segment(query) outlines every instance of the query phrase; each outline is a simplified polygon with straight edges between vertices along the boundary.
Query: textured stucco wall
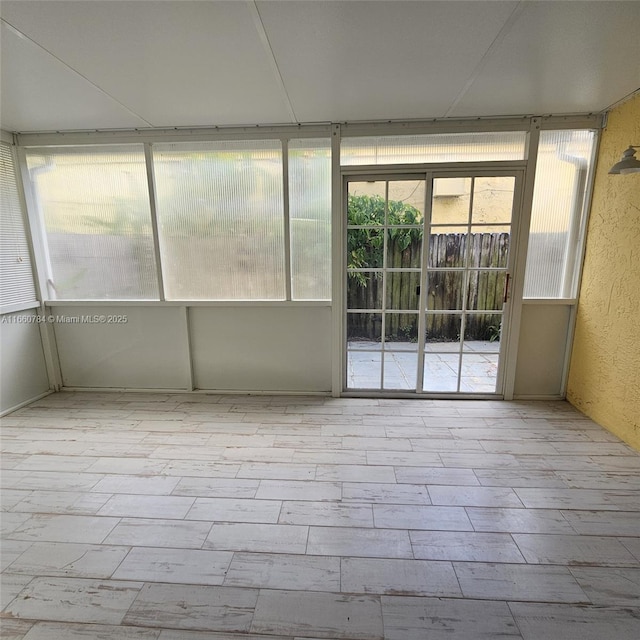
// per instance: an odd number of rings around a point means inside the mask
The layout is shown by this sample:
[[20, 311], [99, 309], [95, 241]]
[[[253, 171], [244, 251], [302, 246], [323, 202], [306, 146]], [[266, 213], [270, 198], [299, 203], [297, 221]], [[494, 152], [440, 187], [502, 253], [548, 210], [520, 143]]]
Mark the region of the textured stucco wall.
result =
[[569, 375], [567, 398], [574, 406], [636, 448], [640, 450], [640, 173], [610, 176], [607, 172], [630, 144], [640, 145], [640, 93], [610, 111], [607, 127], [602, 136], [596, 172], [591, 213], [587, 238], [585, 262], [579, 301], [576, 330]]

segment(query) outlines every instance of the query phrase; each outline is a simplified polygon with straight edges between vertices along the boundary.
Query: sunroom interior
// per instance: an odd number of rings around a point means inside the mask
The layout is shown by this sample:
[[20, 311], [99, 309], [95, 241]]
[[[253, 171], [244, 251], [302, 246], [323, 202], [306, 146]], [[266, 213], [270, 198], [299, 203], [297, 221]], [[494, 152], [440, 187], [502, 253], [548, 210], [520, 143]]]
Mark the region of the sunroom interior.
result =
[[[616, 63], [616, 55], [634, 59], [636, 5], [592, 3], [579, 25], [574, 18], [581, 4], [483, 3], [447, 8], [441, 3], [361, 5], [352, 3], [180, 3], [141, 4], [6, 3], [3, 8], [3, 155], [15, 234], [22, 234], [19, 246], [7, 246], [2, 311], [34, 316], [20, 326], [5, 317], [5, 371], [23, 371], [3, 378], [3, 413], [50, 390], [65, 388], [399, 395], [437, 397], [564, 398], [638, 442], [635, 397], [636, 346], [615, 324], [632, 322], [632, 308], [610, 313], [616, 297], [629, 301], [622, 282], [633, 282], [634, 260], [620, 279], [616, 260], [593, 269], [615, 285], [606, 310], [588, 305], [595, 285], [581, 280], [586, 246], [586, 265], [614, 248], [600, 248], [601, 233], [587, 233], [590, 207], [605, 208], [610, 197], [624, 200], [612, 210], [627, 213], [637, 177], [609, 177], [612, 193], [593, 192], [595, 174], [635, 140], [637, 68]], [[353, 225], [346, 202], [382, 200], [388, 187], [387, 209], [398, 201], [413, 209], [417, 249], [398, 249], [391, 237], [412, 229], [390, 218]], [[511, 239], [503, 256], [472, 253], [473, 242], [498, 243], [501, 232]], [[622, 140], [607, 145], [609, 107], [620, 104]], [[605, 227], [625, 244], [637, 217], [627, 215]], [[528, 53], [536, 32], [545, 33], [547, 60], [536, 67]], [[468, 254], [452, 267], [451, 246], [469, 231]], [[194, 31], [187, 50], [178, 54], [181, 33], [200, 18], [206, 26]], [[242, 55], [229, 64], [230, 42], [241, 43]], [[389, 52], [374, 35], [384, 31], [395, 44]], [[377, 241], [384, 243], [384, 261], [372, 262]], [[557, 38], [550, 24], [567, 24], [568, 34]], [[592, 401], [596, 379], [611, 383]], [[606, 336], [584, 335], [594, 321]], [[568, 62], [543, 74], [559, 54]], [[440, 33], [448, 29], [456, 34], [443, 44]], [[428, 255], [440, 241], [442, 257]], [[118, 19], [117, 39], [107, 25]], [[125, 58], [137, 61], [120, 74]]]
[[[562, 508], [563, 498], [545, 505], [516, 493], [526, 487], [544, 492], [547, 472], [567, 491], [619, 491], [611, 506], [630, 518], [610, 532], [621, 553], [604, 567], [628, 573], [616, 600], [589, 599], [588, 574], [566, 576], [583, 591], [566, 599], [535, 595], [536, 606], [571, 606], [571, 616], [540, 627], [517, 595], [504, 624], [485, 633], [552, 638], [600, 607], [624, 637], [636, 637], [637, 619], [618, 610], [638, 595], [637, 492], [640, 439], [640, 348], [637, 339], [640, 218], [640, 172], [608, 173], [630, 144], [640, 149], [640, 4], [633, 2], [495, 2], [73, 1], [2, 1], [0, 395], [9, 493], [6, 621], [18, 638], [87, 637], [125, 632], [159, 640], [208, 638], [225, 631], [244, 637], [424, 638], [425, 626], [403, 627], [404, 606], [419, 618], [416, 597], [483, 598], [461, 579], [475, 557], [436, 553], [420, 536], [428, 527], [407, 523], [408, 550], [373, 551], [371, 557], [451, 563], [460, 589], [399, 588], [397, 577], [376, 588], [343, 567], [361, 554], [345, 541], [344, 552], [321, 537], [332, 526], [369, 528], [354, 516], [313, 511], [297, 484], [307, 480], [331, 506], [337, 484], [342, 502], [406, 504], [407, 494], [381, 488], [406, 482], [416, 503], [477, 510], [469, 530], [525, 535], [575, 533], [569, 514], [555, 530], [477, 528], [483, 508]], [[310, 530], [305, 548], [293, 539], [286, 553], [328, 558], [352, 587], [342, 590], [333, 578], [286, 591], [287, 598], [322, 591], [319, 611], [355, 613], [358, 623], [332, 626], [325, 615], [290, 612], [281, 581], [229, 582], [183, 578], [213, 589], [246, 588], [250, 617], [226, 627], [226, 614], [158, 621], [144, 611], [145, 586], [118, 616], [59, 616], [46, 608], [42, 581], [62, 575], [144, 581], [121, 557], [108, 575], [25, 569], [31, 534], [21, 529], [28, 517], [104, 516], [105, 536], [76, 540], [127, 549], [126, 522], [136, 518], [115, 479], [172, 476], [206, 476], [203, 460], [230, 473], [234, 455], [240, 463], [231, 494], [172, 484], [165, 496], [191, 502], [191, 521], [217, 521], [198, 500], [266, 497], [284, 509], [273, 519], [218, 518], [230, 528], [248, 522]], [[57, 491], [55, 474], [80, 469], [108, 474], [91, 489], [105, 500], [93, 510], [13, 509], [32, 492]], [[125, 453], [119, 438], [97, 454], [93, 441], [68, 457], [42, 434], [67, 443], [98, 428], [113, 434], [128, 425], [161, 447], [170, 443], [183, 452], [162, 470], [147, 453]], [[502, 481], [517, 503], [503, 496], [435, 499], [444, 485], [475, 485], [511, 460], [522, 472]], [[214, 535], [215, 523], [199, 553], [229, 553], [227, 567], [281, 551], [273, 546], [237, 547]], [[478, 556], [482, 561], [555, 565], [514, 540], [514, 556]], [[609, 509], [601, 501], [570, 502], [567, 509]], [[457, 426], [475, 440], [453, 446]], [[460, 471], [449, 480], [435, 479], [436, 468]], [[474, 637], [469, 629], [452, 623], [453, 637]], [[485, 462], [464, 459], [477, 444]], [[29, 448], [18, 430], [28, 428], [36, 441]], [[177, 582], [163, 574], [149, 581], [154, 585]], [[269, 608], [285, 610], [284, 621], [270, 618]], [[212, 451], [197, 453], [206, 432]], [[544, 454], [540, 467], [521, 466]], [[361, 459], [374, 468], [357, 475]], [[169, 546], [152, 540], [141, 549]]]

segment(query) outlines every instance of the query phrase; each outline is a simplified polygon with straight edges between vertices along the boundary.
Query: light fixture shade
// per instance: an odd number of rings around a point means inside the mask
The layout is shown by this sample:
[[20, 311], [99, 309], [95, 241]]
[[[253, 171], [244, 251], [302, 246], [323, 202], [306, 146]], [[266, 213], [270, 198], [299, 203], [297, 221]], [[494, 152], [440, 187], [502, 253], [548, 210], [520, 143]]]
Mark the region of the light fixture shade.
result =
[[625, 150], [620, 161], [613, 165], [608, 174], [625, 174], [629, 173], [640, 172], [640, 161], [635, 156], [635, 150], [634, 146], [629, 146], [629, 148]]

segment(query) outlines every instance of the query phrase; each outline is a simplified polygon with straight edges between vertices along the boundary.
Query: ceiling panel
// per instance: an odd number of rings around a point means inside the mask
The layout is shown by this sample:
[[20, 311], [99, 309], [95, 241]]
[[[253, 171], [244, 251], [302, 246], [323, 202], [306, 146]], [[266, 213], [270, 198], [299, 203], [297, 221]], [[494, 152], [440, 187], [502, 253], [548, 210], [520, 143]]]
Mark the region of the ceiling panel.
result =
[[290, 121], [286, 99], [278, 84], [263, 45], [258, 36], [248, 2], [30, 2], [9, 2], [2, 2], [2, 18], [27, 35], [154, 126], [216, 125]]
[[494, 115], [593, 112], [601, 111], [640, 87], [640, 1], [627, 2], [527, 2], [517, 20], [501, 42], [493, 49], [467, 92], [450, 115], [455, 116], [473, 116], [491, 111]]
[[16, 132], [42, 130], [112, 128], [131, 128], [149, 126], [145, 122], [30, 41], [21, 37], [3, 23], [1, 27], [1, 70], [2, 86], [0, 108], [2, 129]]
[[422, 1], [279, 1], [83, 0], [1, 1], [2, 20], [18, 30], [2, 29], [2, 127], [22, 131], [76, 129], [230, 125], [540, 114], [600, 111], [640, 87], [640, 1], [587, 2], [582, 0], [545, 2], [501, 0]]
[[391, 119], [443, 117], [471, 76], [476, 66], [515, 8], [518, 2], [257, 2], [258, 8], [296, 115], [302, 121]]

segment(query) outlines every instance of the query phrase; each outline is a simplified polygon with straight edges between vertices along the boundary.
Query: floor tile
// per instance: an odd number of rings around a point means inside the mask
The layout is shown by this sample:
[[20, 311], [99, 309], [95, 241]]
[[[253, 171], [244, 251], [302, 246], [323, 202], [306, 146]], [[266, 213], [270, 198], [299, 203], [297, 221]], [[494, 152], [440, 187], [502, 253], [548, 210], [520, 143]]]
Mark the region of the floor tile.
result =
[[104, 581], [74, 578], [52, 578], [34, 578], [6, 608], [5, 613], [14, 617], [32, 619], [43, 619], [53, 621], [78, 622], [119, 625], [142, 587], [142, 583], [117, 581]]
[[[134, 495], [116, 494], [109, 498], [107, 502], [99, 510], [98, 515], [125, 517], [179, 519], [183, 519], [194, 503], [195, 498], [188, 497], [145, 495]], [[205, 520], [209, 518], [199, 518]]]
[[400, 451], [368, 451], [366, 457], [366, 462], [370, 465], [389, 465], [406, 466], [429, 467], [440, 467], [442, 464], [439, 454], [434, 452], [416, 451], [410, 451], [406, 452]]
[[95, 484], [91, 491], [105, 493], [139, 494], [148, 495], [169, 495], [179, 482], [179, 478], [159, 476], [146, 477], [131, 475], [120, 475], [118, 476], [107, 476]]
[[260, 482], [259, 480], [212, 477], [187, 477], [181, 479], [174, 489], [171, 495], [216, 498], [252, 498], [256, 495]]
[[261, 499], [293, 500], [328, 501], [340, 500], [343, 495], [342, 487], [341, 483], [333, 482], [298, 481], [292, 480], [282, 481], [274, 480], [262, 480], [259, 484], [255, 497]]
[[121, 626], [88, 624], [44, 622], [35, 624], [24, 640], [142, 640], [158, 640], [160, 632], [156, 630]]
[[619, 490], [631, 490], [636, 491], [640, 490], [640, 475], [636, 472], [630, 471], [626, 472], [608, 472], [596, 471], [598, 472], [560, 471], [556, 472], [557, 476], [562, 479], [566, 486], [570, 488], [589, 489], [602, 489], [614, 491]]
[[633, 607], [637, 608], [640, 601], [640, 568], [579, 567], [571, 567], [570, 571], [594, 605], [617, 605]]
[[166, 461], [159, 461], [146, 458], [110, 457], [100, 457], [86, 470], [91, 473], [100, 473], [126, 475], [130, 474], [149, 475], [161, 474], [166, 466]]
[[421, 559], [516, 563], [525, 561], [510, 535], [501, 533], [478, 533], [439, 531], [411, 531], [410, 536], [414, 557]]
[[262, 590], [258, 600], [251, 630], [261, 633], [271, 633], [289, 635], [308, 634], [312, 629], [314, 637], [336, 639], [347, 638], [351, 640], [382, 640], [383, 636], [382, 616], [379, 599], [369, 596], [341, 595], [332, 593], [312, 592], [278, 591]]
[[318, 465], [316, 475], [316, 480], [329, 481], [360, 482], [387, 483], [395, 483], [395, 476], [393, 467], [389, 466], [359, 465]]
[[119, 580], [133, 580], [149, 582], [214, 585], [222, 585], [233, 555], [231, 552], [190, 549], [135, 547], [129, 552], [115, 572], [113, 578]]
[[9, 470], [2, 473], [2, 483], [5, 488], [26, 489], [42, 489], [46, 491], [88, 491], [104, 478], [103, 474], [93, 473], [68, 473], [56, 471], [21, 471]]
[[341, 591], [348, 593], [393, 594], [458, 597], [462, 595], [451, 563], [421, 560], [366, 558], [343, 558], [341, 562]]
[[528, 509], [520, 508], [516, 509], [502, 508], [467, 507], [466, 512], [473, 526], [474, 530], [488, 532], [527, 533], [560, 533], [572, 534], [576, 531], [559, 510], [549, 509]]
[[493, 507], [524, 507], [512, 488], [492, 487], [448, 486], [438, 486], [426, 485], [433, 505], [462, 506]]
[[513, 600], [576, 603], [590, 603], [589, 599], [569, 570], [564, 567], [514, 564], [477, 563], [471, 562], [454, 562], [454, 568], [464, 597], [495, 600]]
[[406, 505], [411, 504], [426, 505], [430, 504], [429, 494], [424, 486], [409, 484], [371, 483], [345, 482], [342, 486], [342, 498], [343, 502], [355, 502]]
[[598, 510], [640, 511], [640, 494], [636, 492], [629, 492], [583, 489], [529, 488], [515, 488], [515, 492], [527, 508], [546, 508]]
[[236, 463], [221, 463], [202, 460], [167, 460], [162, 473], [167, 476], [192, 476], [204, 478], [235, 478], [240, 468], [240, 464]]
[[434, 530], [469, 531], [473, 531], [473, 527], [463, 507], [395, 505], [374, 504], [373, 509], [375, 526], [380, 528], [399, 529]]
[[210, 522], [149, 519], [126, 518], [121, 520], [104, 542], [106, 544], [156, 547], [201, 548], [212, 526]]
[[615, 538], [606, 537], [568, 535], [522, 534], [513, 534], [513, 538], [524, 556], [529, 563], [555, 564], [571, 565], [580, 564], [614, 566], [640, 566], [640, 562]]
[[191, 631], [172, 629], [165, 629], [160, 632], [159, 640], [292, 640], [288, 637], [270, 635], [237, 633], [229, 632]]
[[410, 441], [406, 438], [378, 437], [348, 436], [342, 437], [342, 445], [344, 449], [354, 449], [362, 451], [412, 451], [412, 445]]
[[618, 539], [622, 545], [633, 554], [638, 561], [640, 561], [640, 537], [622, 537]]
[[3, 489], [0, 495], [0, 506], [2, 512], [13, 510], [13, 508], [32, 493], [31, 491], [26, 491], [15, 489]]
[[7, 536], [13, 532], [22, 528], [22, 525], [30, 519], [31, 515], [27, 513], [11, 512], [3, 512], [0, 521], [0, 535]]
[[472, 469], [459, 469], [443, 467], [436, 468], [422, 467], [399, 467], [395, 468], [396, 479], [398, 483], [424, 484], [437, 485], [478, 485], [479, 481]]
[[[3, 640], [24, 640], [28, 631], [33, 627], [33, 621], [3, 618], [0, 624], [0, 633]], [[49, 635], [48, 638], [53, 637]]]
[[0, 571], [3, 571], [12, 563], [34, 543], [30, 541], [2, 539], [0, 543]]
[[302, 449], [296, 450], [291, 462], [298, 463], [329, 464], [352, 465], [367, 465], [367, 452], [363, 451], [350, 450], [346, 451], [342, 450], [335, 450], [321, 451]]
[[304, 526], [271, 524], [229, 523], [213, 524], [213, 526], [203, 547], [209, 549], [258, 552], [305, 553], [307, 545], [308, 527]]
[[[31, 455], [15, 467], [17, 470], [40, 471], [58, 471], [71, 472], [76, 471], [80, 472], [86, 470], [96, 462], [97, 458], [88, 458], [83, 456], [63, 455]], [[61, 446], [67, 450], [71, 448], [71, 444], [65, 443]], [[86, 448], [83, 443], [82, 448]]]
[[311, 526], [309, 530], [309, 536], [307, 548], [307, 554], [341, 556], [396, 558], [413, 558], [409, 537], [407, 531], [399, 531], [376, 529], [365, 529]]
[[225, 498], [197, 498], [186, 516], [187, 520], [203, 520], [220, 522], [277, 523], [282, 505], [281, 501]]
[[513, 603], [509, 605], [524, 640], [601, 640], [605, 639], [628, 640], [637, 640], [640, 625], [637, 610], [610, 607], [606, 608], [572, 605], [529, 603]]
[[235, 553], [224, 582], [225, 586], [236, 586], [272, 589], [304, 590], [311, 591], [340, 591], [340, 558], [322, 556], [258, 553]]
[[101, 543], [105, 538], [116, 526], [120, 522], [119, 518], [85, 516], [36, 514], [31, 516], [21, 525], [16, 528], [9, 534], [11, 538], [22, 540], [58, 542]]
[[15, 511], [26, 513], [93, 515], [109, 500], [111, 494], [94, 494], [89, 492], [67, 491], [55, 491], [33, 490], [19, 504], [14, 507]]
[[479, 482], [483, 486], [526, 487], [534, 487], [538, 488], [547, 487], [564, 488], [567, 486], [565, 481], [559, 476], [559, 472], [540, 470], [504, 469], [475, 469], [474, 472]]
[[284, 501], [282, 505], [279, 522], [285, 524], [311, 525], [345, 527], [373, 527], [373, 513], [370, 505], [348, 504], [341, 504], [326, 502], [294, 501]]
[[238, 478], [297, 480], [315, 479], [316, 474], [316, 465], [306, 464], [281, 464], [259, 463], [242, 463], [237, 474]]
[[[469, 640], [494, 640], [498, 638], [521, 639], [520, 634], [509, 609], [506, 603], [471, 600], [415, 597], [381, 596], [384, 624], [385, 640]], [[540, 635], [538, 640], [545, 637]]]
[[124, 619], [124, 624], [152, 627], [168, 627], [199, 630], [248, 632], [250, 627], [258, 595], [258, 590], [213, 586], [153, 584], [145, 584]]
[[579, 534], [613, 536], [636, 536], [640, 535], [640, 512], [587, 511], [579, 510], [563, 510], [562, 514], [565, 520], [569, 522], [574, 530]]
[[4, 609], [7, 605], [13, 601], [34, 578], [34, 575], [27, 575], [3, 573], [0, 577], [0, 610]]
[[11, 564], [7, 571], [14, 573], [51, 576], [97, 578], [109, 579], [128, 552], [128, 547], [50, 542], [35, 542]]

